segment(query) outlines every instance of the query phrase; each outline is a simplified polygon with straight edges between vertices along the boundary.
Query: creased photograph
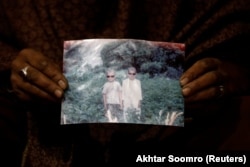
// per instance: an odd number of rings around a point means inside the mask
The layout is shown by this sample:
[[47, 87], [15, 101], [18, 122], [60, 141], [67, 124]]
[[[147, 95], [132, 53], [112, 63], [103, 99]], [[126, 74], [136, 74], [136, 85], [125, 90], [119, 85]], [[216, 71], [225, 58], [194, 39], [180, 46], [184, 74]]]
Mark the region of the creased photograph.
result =
[[185, 44], [181, 43], [177, 43], [131, 39], [88, 39], [84, 40], [78, 40], [64, 41], [63, 60], [63, 72], [69, 83], [69, 87], [62, 102], [61, 111], [61, 124], [101, 123], [122, 123], [163, 125], [176, 126], [184, 126], [184, 99], [182, 95], [179, 79], [183, 71], [183, 64], [185, 56]]

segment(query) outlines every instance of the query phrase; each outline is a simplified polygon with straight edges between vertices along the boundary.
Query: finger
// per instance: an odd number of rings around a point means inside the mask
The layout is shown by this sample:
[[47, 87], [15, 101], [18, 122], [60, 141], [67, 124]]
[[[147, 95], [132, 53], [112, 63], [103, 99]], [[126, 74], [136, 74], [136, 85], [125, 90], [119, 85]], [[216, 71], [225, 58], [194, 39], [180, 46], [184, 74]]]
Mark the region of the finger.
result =
[[37, 99], [46, 99], [50, 101], [56, 101], [54, 102], [58, 101], [57, 99], [53, 98], [54, 97], [48, 95], [48, 94], [44, 96], [41, 94], [40, 93], [38, 97], [37, 94], [39, 93], [34, 94], [36, 95], [32, 94], [32, 92], [28, 91], [24, 90], [26, 89], [18, 88], [16, 86], [14, 93], [21, 99], [25, 101], [29, 101]]
[[185, 98], [185, 102], [190, 103], [192, 102], [203, 101], [211, 99], [217, 99], [218, 96], [219, 98], [220, 92], [219, 88], [218, 86], [214, 86], [212, 87], [211, 87], [201, 90], [197, 92], [191, 96]]
[[67, 86], [67, 81], [65, 77], [63, 76], [61, 71], [58, 65], [57, 65], [44, 56], [39, 52], [32, 50], [28, 50], [30, 51], [25, 54], [25, 59], [27, 62], [29, 64], [34, 68], [41, 72], [49, 78], [59, 86], [63, 89], [66, 89], [68, 85]]
[[13, 86], [14, 91], [19, 93], [19, 97], [24, 100], [30, 100], [31, 98], [31, 96], [36, 97], [38, 97], [46, 99], [53, 101], [57, 101], [58, 99], [59, 98], [54, 98], [56, 97], [52, 95], [40, 88], [33, 84], [26, 81], [24, 81], [22, 77], [18, 75], [12, 75], [11, 78], [12, 82], [14, 83]]
[[[34, 84], [42, 90], [45, 90], [42, 92], [49, 92], [46, 94], [54, 95], [54, 97], [61, 98], [63, 95], [63, 91], [61, 87], [60, 87], [51, 80], [46, 76], [42, 73], [41, 73], [34, 68], [28, 65], [29, 64], [24, 64], [25, 67], [28, 67], [27, 72], [27, 78], [21, 78], [19, 75], [19, 71], [16, 71], [12, 78], [14, 81], [11, 83], [15, 83], [17, 84], [19, 88], [23, 88], [22, 84], [26, 84], [22, 81], [28, 81], [33, 84]], [[33, 89], [27, 91], [33, 94], [37, 93], [39, 91], [36, 91], [32, 92]], [[20, 69], [18, 66], [14, 68], [16, 69]], [[21, 82], [18, 81], [21, 80]]]
[[68, 85], [67, 86], [67, 81], [63, 74], [62, 73], [59, 67], [53, 63], [49, 61], [43, 61], [42, 63], [41, 61], [41, 66], [39, 66], [38, 70], [42, 72], [43, 74], [47, 76], [59, 86], [63, 89], [66, 89]]
[[58, 98], [61, 98], [63, 95], [63, 89], [61, 87], [51, 80], [45, 75], [39, 71], [32, 67], [29, 67], [27, 71], [27, 77], [30, 85], [33, 84], [41, 90], [43, 90], [43, 92], [47, 92], [47, 94], [53, 95]]
[[30, 95], [29, 94], [24, 92], [20, 90], [15, 87], [14, 91], [13, 91], [15, 95], [18, 95], [16, 96], [25, 101], [28, 101], [32, 99]]
[[204, 89], [210, 86], [215, 85], [219, 83], [223, 80], [223, 75], [218, 71], [211, 71], [201, 76], [195, 80], [189, 83], [182, 88], [182, 92], [184, 96], [189, 96], [202, 89]]
[[201, 75], [211, 70], [213, 70], [217, 69], [220, 63], [220, 61], [218, 59], [214, 58], [206, 58], [199, 60], [185, 72], [184, 73], [181, 77], [180, 80], [180, 84], [183, 86], [187, 84], [197, 78]]
[[32, 97], [36, 97], [36, 98], [38, 97], [44, 99], [46, 99], [52, 101], [56, 101], [55, 97], [53, 96], [52, 96], [38, 87], [27, 82], [27, 83], [22, 84], [22, 87], [19, 87], [17, 88], [23, 92], [30, 94]]

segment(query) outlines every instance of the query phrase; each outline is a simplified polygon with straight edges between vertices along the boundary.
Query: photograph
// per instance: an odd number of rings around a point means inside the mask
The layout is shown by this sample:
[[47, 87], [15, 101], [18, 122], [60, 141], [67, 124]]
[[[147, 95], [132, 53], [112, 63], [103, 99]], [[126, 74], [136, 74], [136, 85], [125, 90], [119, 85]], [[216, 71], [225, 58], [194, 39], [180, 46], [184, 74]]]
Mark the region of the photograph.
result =
[[64, 98], [61, 104], [61, 124], [104, 123], [120, 123], [162, 125], [184, 127], [184, 101], [179, 80], [183, 72], [183, 64], [185, 57], [185, 43], [178, 43], [159, 41], [151, 41], [135, 39], [85, 39], [83, 40], [74, 40], [64, 41], [63, 60], [63, 72], [69, 83], [69, 87], [65, 92]]

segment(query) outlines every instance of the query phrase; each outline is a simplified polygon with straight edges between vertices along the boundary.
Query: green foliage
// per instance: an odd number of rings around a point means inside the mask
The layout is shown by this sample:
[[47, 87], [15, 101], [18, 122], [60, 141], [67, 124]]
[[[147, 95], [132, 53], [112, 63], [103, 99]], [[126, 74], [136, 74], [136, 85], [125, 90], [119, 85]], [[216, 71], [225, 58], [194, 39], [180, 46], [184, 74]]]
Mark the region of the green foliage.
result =
[[[168, 79], [165, 77], [159, 76], [152, 78], [150, 78], [149, 74], [139, 74], [138, 77], [141, 81], [143, 96], [141, 116], [140, 121], [138, 118], [134, 113], [135, 112], [130, 112], [129, 121], [133, 123], [158, 124], [163, 124], [166, 117], [167, 112], [172, 111], [177, 111], [184, 112], [183, 99], [180, 92], [179, 80]], [[74, 82], [70, 82], [69, 91], [66, 92], [65, 101], [63, 104], [64, 114], [67, 115], [67, 122], [70, 123], [101, 122], [106, 122], [107, 120], [103, 113], [105, 113], [103, 105], [102, 96], [102, 89], [104, 84], [106, 80], [104, 73], [98, 73], [88, 72], [88, 74], [85, 74], [80, 78]], [[123, 72], [117, 72], [117, 77], [121, 79], [119, 79], [121, 82]], [[77, 83], [83, 83], [79, 85], [75, 83]], [[161, 115], [159, 114], [161, 111]]]
[[144, 119], [145, 123], [158, 124], [163, 124], [164, 121], [166, 117], [167, 112], [174, 111], [178, 111], [183, 112], [184, 110], [184, 100], [181, 94], [181, 89], [178, 80], [174, 80], [166, 78], [167, 77], [157, 76], [153, 78], [151, 78], [146, 74], [141, 77], [143, 95], [142, 110], [142, 119]]

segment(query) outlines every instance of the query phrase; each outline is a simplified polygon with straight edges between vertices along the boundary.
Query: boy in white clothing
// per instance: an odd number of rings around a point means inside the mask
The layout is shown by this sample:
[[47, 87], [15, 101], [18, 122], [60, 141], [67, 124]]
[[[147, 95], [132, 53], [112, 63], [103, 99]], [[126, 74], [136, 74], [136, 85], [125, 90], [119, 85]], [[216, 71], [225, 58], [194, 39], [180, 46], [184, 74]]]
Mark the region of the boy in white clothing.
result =
[[136, 79], [136, 70], [134, 67], [130, 67], [129, 69], [128, 67], [128, 78], [122, 81], [122, 105], [124, 112], [124, 119], [126, 123], [128, 121], [129, 111], [133, 112], [137, 115], [138, 119], [140, 119], [141, 111], [142, 92], [141, 88], [141, 84], [140, 80]]
[[112, 69], [108, 69], [106, 73], [106, 75], [108, 82], [107, 82], [104, 84], [102, 93], [103, 95], [103, 99], [104, 107], [106, 112], [105, 114], [108, 118], [110, 123], [111, 122], [118, 122], [122, 114], [121, 107], [122, 102], [121, 97], [121, 93], [122, 89], [120, 84], [119, 82], [115, 80], [115, 71]]

